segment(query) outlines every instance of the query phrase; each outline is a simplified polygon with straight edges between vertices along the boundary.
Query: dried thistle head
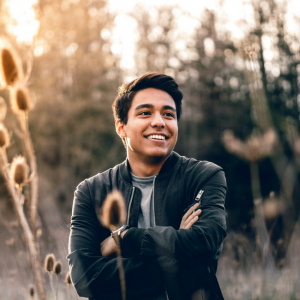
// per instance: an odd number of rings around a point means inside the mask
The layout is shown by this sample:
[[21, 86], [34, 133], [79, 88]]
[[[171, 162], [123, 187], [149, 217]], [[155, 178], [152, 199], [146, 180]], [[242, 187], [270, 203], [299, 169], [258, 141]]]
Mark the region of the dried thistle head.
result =
[[43, 233], [41, 228], [38, 228], [36, 232], [36, 237], [39, 238], [41, 237], [42, 233]]
[[263, 204], [263, 210], [265, 219], [270, 220], [275, 219], [279, 213], [279, 201], [278, 201], [275, 199], [267, 199]]
[[18, 156], [13, 159], [13, 160], [10, 167], [12, 178], [13, 180], [16, 185], [21, 186], [25, 184], [27, 182], [28, 178], [28, 166], [27, 166], [25, 158], [21, 156]]
[[16, 113], [20, 113], [28, 111], [33, 108], [33, 103], [32, 98], [29, 91], [27, 87], [23, 86], [17, 86], [14, 88], [10, 88], [10, 96], [11, 106], [12, 110]]
[[62, 267], [61, 263], [60, 262], [56, 262], [54, 266], [54, 272], [57, 276], [61, 273]]
[[295, 140], [294, 145], [294, 149], [296, 153], [296, 154], [300, 155], [300, 138], [299, 137]]
[[277, 140], [277, 136], [275, 131], [272, 129], [270, 129], [262, 135], [252, 135], [244, 142], [235, 137], [232, 131], [226, 130], [223, 134], [223, 142], [226, 149], [230, 152], [246, 160], [246, 161], [255, 162], [267, 156], [271, 155]]
[[122, 195], [119, 191], [113, 191], [107, 196], [103, 203], [101, 211], [101, 222], [103, 226], [109, 228], [109, 229], [114, 228], [126, 222], [126, 206], [125, 201]]
[[24, 75], [22, 67], [21, 60], [11, 45], [7, 40], [1, 39], [0, 44], [0, 75], [2, 83], [2, 85], [7, 86], [12, 86], [18, 82], [21, 82], [24, 77]]
[[65, 277], [65, 281], [69, 286], [72, 282], [71, 281], [70, 273], [68, 272]]
[[0, 148], [6, 149], [10, 144], [10, 141], [9, 134], [6, 128], [3, 124], [0, 123]]
[[228, 152], [236, 154], [238, 156], [242, 156], [245, 151], [245, 145], [240, 140], [235, 137], [233, 131], [231, 130], [225, 130], [223, 133], [223, 137], [222, 137], [225, 148], [229, 151]]
[[5, 241], [6, 245], [9, 246], [13, 246], [15, 242], [15, 239], [13, 238], [10, 239]]
[[0, 122], [1, 122], [5, 119], [7, 110], [7, 106], [5, 101], [1, 96], [0, 98]]
[[33, 298], [35, 294], [35, 290], [33, 285], [32, 284], [29, 288], [29, 293], [30, 297], [32, 297]]
[[53, 271], [55, 262], [55, 258], [54, 254], [49, 254], [45, 257], [44, 266], [45, 271], [51, 273]]

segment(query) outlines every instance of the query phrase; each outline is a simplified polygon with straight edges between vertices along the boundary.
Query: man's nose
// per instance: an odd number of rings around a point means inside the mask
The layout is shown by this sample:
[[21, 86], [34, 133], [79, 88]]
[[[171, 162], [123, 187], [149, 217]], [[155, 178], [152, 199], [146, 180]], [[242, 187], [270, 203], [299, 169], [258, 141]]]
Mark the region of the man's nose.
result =
[[165, 123], [160, 113], [156, 113], [158, 114], [154, 114], [153, 117], [152, 121], [151, 122], [151, 126], [154, 127], [160, 127], [164, 128], [165, 127]]

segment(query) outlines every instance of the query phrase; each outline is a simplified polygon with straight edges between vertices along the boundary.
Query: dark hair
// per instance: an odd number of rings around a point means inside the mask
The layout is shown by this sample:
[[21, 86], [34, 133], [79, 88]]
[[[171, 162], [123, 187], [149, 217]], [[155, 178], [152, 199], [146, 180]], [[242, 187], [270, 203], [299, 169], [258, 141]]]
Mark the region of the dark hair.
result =
[[[167, 75], [156, 72], [148, 72], [134, 80], [129, 83], [124, 84], [118, 88], [118, 95], [115, 99], [112, 105], [114, 120], [120, 119], [121, 123], [127, 124], [128, 120], [128, 112], [131, 106], [133, 98], [138, 91], [149, 88], [155, 88], [167, 92], [173, 99], [175, 103], [176, 107], [177, 120], [179, 124], [181, 113], [181, 104], [183, 96], [176, 81], [171, 77]], [[124, 144], [125, 145], [124, 139], [122, 139]]]

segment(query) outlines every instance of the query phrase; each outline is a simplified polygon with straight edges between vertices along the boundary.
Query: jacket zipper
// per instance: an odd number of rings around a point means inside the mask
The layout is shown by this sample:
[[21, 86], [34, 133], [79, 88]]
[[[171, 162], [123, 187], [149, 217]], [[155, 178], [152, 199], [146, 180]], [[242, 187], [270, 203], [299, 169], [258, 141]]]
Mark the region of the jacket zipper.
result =
[[[204, 192], [204, 190], [200, 190], [195, 199], [195, 201], [199, 203], [199, 206], [201, 205], [201, 198]], [[197, 208], [192, 211], [195, 212], [199, 207], [197, 207]]]
[[[156, 175], [153, 180], [153, 187], [152, 198], [152, 202], [153, 218], [153, 223], [155, 227], [156, 225], [155, 212], [154, 197], [155, 185]], [[169, 300], [169, 299], [166, 287], [165, 286], [165, 291], [167, 299], [168, 300]]]
[[129, 227], [129, 219], [131, 206], [134, 194], [135, 188], [134, 186], [132, 191], [130, 200], [128, 208], [127, 217], [127, 222], [126, 222]]
[[153, 218], [153, 222], [154, 226], [156, 226], [155, 213], [154, 198], [155, 185], [156, 175], [153, 180], [153, 189], [152, 198], [152, 202]]

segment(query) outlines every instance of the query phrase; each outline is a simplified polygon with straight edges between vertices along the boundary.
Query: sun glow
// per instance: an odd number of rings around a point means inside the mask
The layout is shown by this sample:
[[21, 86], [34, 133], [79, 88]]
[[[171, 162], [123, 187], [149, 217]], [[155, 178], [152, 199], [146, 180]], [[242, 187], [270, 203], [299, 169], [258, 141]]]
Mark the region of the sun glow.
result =
[[[183, 57], [187, 52], [184, 45], [193, 34], [194, 29], [201, 24], [200, 18], [204, 10], [208, 9], [215, 12], [219, 21], [216, 25], [217, 34], [223, 34], [224, 31], [230, 32], [232, 40], [236, 41], [242, 39], [248, 35], [249, 28], [254, 26], [255, 22], [254, 11], [251, 4], [253, 0], [212, 0], [208, 1], [194, 0], [154, 0], [150, 1], [140, 0], [108, 0], [108, 10], [116, 14], [114, 31], [112, 33], [113, 44], [111, 51], [117, 56], [121, 58], [121, 68], [131, 74], [135, 67], [134, 54], [136, 50], [135, 44], [138, 38], [137, 33], [137, 22], [129, 15], [137, 4], [147, 8], [149, 12], [153, 11], [155, 20], [155, 7], [172, 6], [177, 6], [177, 13], [176, 17], [178, 36], [175, 46], [179, 46]], [[39, 23], [34, 8], [39, 0], [5, 0], [4, 5], [7, 9], [9, 17], [5, 21], [8, 31], [16, 36], [18, 41], [31, 46], [33, 40], [39, 29]], [[297, 36], [300, 31], [296, 25], [294, 13], [297, 11], [298, 0], [288, 0], [286, 19], [289, 32], [293, 32]], [[33, 55], [40, 56], [44, 53], [42, 46], [37, 46]], [[207, 44], [207, 51], [209, 51], [211, 45]], [[80, 0], [65, 0], [75, 2]], [[279, 5], [283, 0], [277, 0]], [[264, 1], [260, 4], [264, 6]]]
[[8, 18], [6, 22], [8, 31], [16, 36], [18, 42], [23, 42], [29, 45], [32, 43], [33, 37], [37, 34], [39, 27], [39, 22], [36, 18], [36, 14], [34, 10], [34, 6], [38, 0], [6, 0], [5, 6], [7, 7], [10, 18]]

